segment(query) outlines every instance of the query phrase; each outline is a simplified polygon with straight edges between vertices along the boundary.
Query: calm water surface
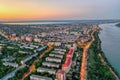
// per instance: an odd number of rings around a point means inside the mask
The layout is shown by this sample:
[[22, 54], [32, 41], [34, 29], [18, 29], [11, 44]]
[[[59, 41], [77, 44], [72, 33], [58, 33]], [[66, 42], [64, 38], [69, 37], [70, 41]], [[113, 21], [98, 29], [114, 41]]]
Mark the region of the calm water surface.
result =
[[102, 45], [102, 50], [103, 50], [106, 56], [106, 57], [111, 64], [116, 70], [120, 75], [120, 27], [116, 27], [115, 24], [111, 23], [113, 24], [102, 24], [98, 26], [101, 28], [102, 28], [102, 30], [100, 34], [99, 35], [100, 38], [102, 42], [101, 47]]

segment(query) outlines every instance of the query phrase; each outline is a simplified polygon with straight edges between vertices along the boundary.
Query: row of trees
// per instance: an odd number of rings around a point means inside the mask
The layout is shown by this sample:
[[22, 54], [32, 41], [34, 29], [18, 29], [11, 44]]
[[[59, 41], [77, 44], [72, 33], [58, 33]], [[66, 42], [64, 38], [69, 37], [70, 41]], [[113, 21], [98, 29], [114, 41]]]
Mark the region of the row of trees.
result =
[[19, 79], [20, 80], [21, 79], [21, 75], [22, 77], [24, 73], [27, 72], [28, 68], [29, 67], [24, 67], [26, 68], [21, 69], [18, 71], [17, 72], [15, 75], [16, 76], [8, 79], [11, 80], [18, 80]]

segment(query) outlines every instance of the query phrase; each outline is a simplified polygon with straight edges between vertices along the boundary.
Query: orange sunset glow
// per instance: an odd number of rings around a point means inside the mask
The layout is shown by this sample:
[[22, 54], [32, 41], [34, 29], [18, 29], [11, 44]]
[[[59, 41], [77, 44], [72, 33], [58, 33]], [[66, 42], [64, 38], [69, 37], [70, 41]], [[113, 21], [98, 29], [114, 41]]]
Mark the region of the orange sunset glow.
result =
[[28, 4], [24, 3], [20, 4], [18, 3], [19, 1], [13, 4], [14, 3], [3, 3], [5, 4], [1, 3], [0, 4], [0, 19], [4, 20], [19, 19], [45, 19], [54, 18], [58, 18], [63, 16], [67, 14], [66, 13], [63, 9], [64, 13], [65, 14], [61, 13], [61, 10], [57, 10], [56, 8], [53, 8], [41, 5], [40, 6], [38, 5], [30, 4], [32, 3]]
[[[38, 19], [70, 19], [89, 19], [94, 18], [92, 19], [101, 18], [119, 18], [119, 11], [117, 6], [119, 6], [118, 1], [118, 0], [115, 2], [109, 1], [109, 3], [111, 2], [112, 5], [105, 6], [107, 5], [102, 2], [105, 0], [100, 1], [96, 0], [92, 0], [90, 4], [87, 0], [74, 0], [74, 2], [71, 0], [0, 0], [0, 20], [15, 20]], [[115, 12], [116, 14], [117, 15], [113, 15], [112, 12]], [[108, 9], [111, 8], [111, 10]]]
[[20, 7], [10, 6], [10, 7], [7, 5], [1, 5], [0, 3], [0, 19], [7, 19], [5, 20], [10, 19], [26, 19], [33, 18], [31, 19], [37, 18], [46, 19], [44, 18], [56, 17], [56, 14], [60, 15], [59, 14], [59, 12], [55, 13], [50, 12], [53, 10], [49, 11], [49, 8], [46, 12], [46, 10], [41, 8], [42, 9], [36, 10], [36, 8], [34, 7], [25, 7], [24, 9], [24, 5]]

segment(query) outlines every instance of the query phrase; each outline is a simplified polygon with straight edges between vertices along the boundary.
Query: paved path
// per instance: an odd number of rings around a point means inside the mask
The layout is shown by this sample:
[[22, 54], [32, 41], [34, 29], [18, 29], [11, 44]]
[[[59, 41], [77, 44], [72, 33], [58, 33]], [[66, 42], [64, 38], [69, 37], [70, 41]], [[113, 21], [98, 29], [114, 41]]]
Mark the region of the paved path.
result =
[[81, 66], [80, 73], [80, 80], [86, 80], [87, 76], [86, 78], [87, 74], [87, 70], [86, 72], [87, 66], [87, 52], [92, 43], [93, 43], [94, 39], [94, 35], [93, 35], [95, 31], [96, 33], [96, 30], [94, 30], [91, 34], [92, 39], [91, 40], [83, 49], [83, 53]]
[[24, 64], [20, 66], [13, 71], [9, 73], [2, 78], [0, 80], [8, 80], [10, 78], [14, 77], [16, 72], [21, 69], [25, 67], [27, 65]]
[[[30, 71], [29, 71], [23, 74], [22, 79], [23, 80], [28, 76], [34, 71], [34, 70], [35, 69], [30, 67], [35, 67], [34, 63], [36, 63], [40, 60], [35, 60], [31, 66], [30, 65], [29, 70], [32, 70]], [[41, 53], [39, 57], [40, 59], [43, 58], [44, 55], [48, 52], [52, 50], [53, 48], [51, 45], [49, 48], [42, 53]], [[28, 72], [29, 72], [29, 73], [28, 74]]]

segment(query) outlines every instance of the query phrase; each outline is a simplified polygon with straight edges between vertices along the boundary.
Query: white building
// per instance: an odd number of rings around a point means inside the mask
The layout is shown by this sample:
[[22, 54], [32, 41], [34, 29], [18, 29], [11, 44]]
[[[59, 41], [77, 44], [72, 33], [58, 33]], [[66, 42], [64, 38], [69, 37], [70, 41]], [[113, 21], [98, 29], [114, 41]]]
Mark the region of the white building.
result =
[[30, 80], [52, 80], [52, 78], [45, 77], [36, 75], [31, 74], [33, 75], [30, 76]]
[[58, 51], [66, 52], [66, 49], [55, 48], [55, 49], [53, 50]]
[[54, 62], [58, 62], [61, 63], [61, 59], [57, 58], [46, 57], [46, 61]]
[[60, 54], [64, 55], [65, 53], [66, 52], [56, 51], [52, 51], [52, 53], [59, 54]]
[[53, 63], [47, 62], [43, 62], [42, 64], [43, 66], [52, 67], [59, 68], [59, 66], [60, 64]]
[[41, 39], [37, 38], [35, 38], [34, 41], [37, 42], [41, 42]]
[[61, 46], [61, 42], [55, 42], [55, 46]]
[[39, 67], [37, 70], [37, 72], [48, 72], [50, 74], [55, 74], [56, 72], [56, 70], [44, 68]]
[[61, 58], [62, 60], [63, 56], [64, 55], [58, 54], [54, 54], [53, 53], [49, 54], [50, 57], [54, 57]]
[[17, 63], [5, 62], [2, 64], [6, 66], [18, 67], [18, 64]]

